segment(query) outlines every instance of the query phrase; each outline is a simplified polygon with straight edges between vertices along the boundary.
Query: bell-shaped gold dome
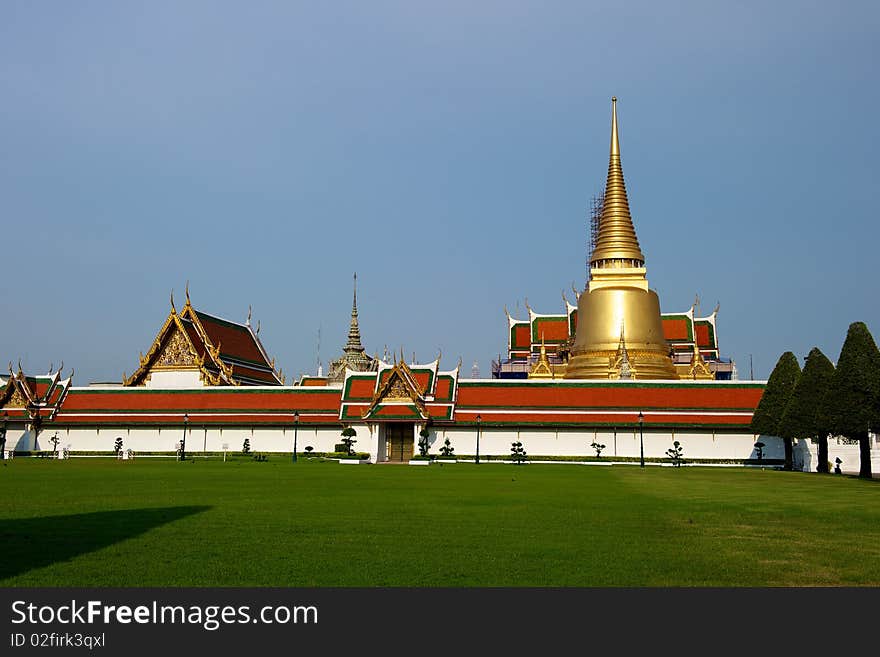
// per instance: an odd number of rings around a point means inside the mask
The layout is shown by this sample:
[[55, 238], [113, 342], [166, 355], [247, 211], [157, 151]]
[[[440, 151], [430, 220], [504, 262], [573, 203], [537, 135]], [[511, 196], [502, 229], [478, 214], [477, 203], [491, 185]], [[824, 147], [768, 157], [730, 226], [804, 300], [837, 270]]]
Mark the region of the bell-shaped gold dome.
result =
[[663, 331], [659, 301], [656, 292], [635, 287], [614, 287], [606, 286], [581, 294], [578, 305], [578, 321], [575, 340], [564, 378], [593, 379], [620, 378], [619, 364], [615, 361], [622, 342], [625, 347], [634, 379], [678, 379], [677, 374], [669, 354]]

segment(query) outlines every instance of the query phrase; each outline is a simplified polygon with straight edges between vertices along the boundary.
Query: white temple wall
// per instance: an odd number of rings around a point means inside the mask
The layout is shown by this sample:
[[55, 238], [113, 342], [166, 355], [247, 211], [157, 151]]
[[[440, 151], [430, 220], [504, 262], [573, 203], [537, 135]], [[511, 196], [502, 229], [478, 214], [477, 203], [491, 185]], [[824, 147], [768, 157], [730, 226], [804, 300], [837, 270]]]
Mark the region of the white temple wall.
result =
[[[480, 455], [511, 455], [511, 442], [520, 441], [529, 456], [596, 456], [590, 445], [594, 440], [606, 446], [602, 453], [602, 457], [640, 457], [639, 430], [625, 430], [562, 429], [554, 430], [524, 428], [482, 428], [480, 438]], [[643, 435], [645, 458], [664, 458], [676, 439], [681, 443], [684, 459], [743, 459], [756, 458], [754, 444], [758, 439], [751, 433], [724, 433], [708, 431], [650, 430], [645, 429]], [[436, 428], [436, 438], [429, 449], [432, 454], [438, 454], [447, 436], [456, 454], [474, 455], [476, 451], [476, 427]], [[781, 439], [766, 436], [761, 438], [765, 445], [763, 457], [767, 459], [779, 459], [785, 457]]]
[[[602, 457], [639, 457], [639, 430], [579, 429], [552, 429], [537, 427], [511, 428], [481, 427], [480, 454], [509, 456], [512, 442], [519, 440], [530, 457], [547, 456], [595, 456], [590, 444], [595, 441], [605, 445]], [[50, 439], [58, 430], [60, 450], [68, 446], [72, 453], [87, 451], [112, 452], [117, 436], [123, 438], [123, 448], [141, 452], [174, 452], [183, 434], [183, 427], [70, 427], [53, 428], [42, 431], [36, 448], [30, 434], [9, 432], [6, 448], [24, 451], [35, 449], [52, 450]], [[686, 430], [643, 430], [645, 458], [663, 458], [675, 439], [681, 443], [684, 459], [746, 459], [758, 457], [753, 445], [759, 438], [752, 434]], [[291, 453], [295, 430], [291, 427], [203, 427], [190, 425], [187, 433], [186, 447], [187, 453], [214, 452], [240, 452], [245, 438], [249, 439], [251, 452]], [[448, 436], [456, 455], [474, 455], [476, 451], [476, 427], [431, 427], [429, 453], [437, 455]], [[305, 446], [311, 446], [315, 452], [332, 452], [342, 438], [340, 425], [327, 426], [305, 426], [297, 428], [297, 452], [305, 453]], [[354, 451], [369, 452], [373, 461], [384, 459], [384, 443], [381, 425], [353, 425], [357, 432]], [[828, 448], [831, 462], [838, 456], [844, 461], [845, 471], [858, 471], [858, 445], [839, 445], [832, 439]], [[777, 437], [761, 436], [760, 440], [765, 443], [764, 459], [781, 459], [784, 455], [782, 441]], [[804, 453], [808, 468], [815, 469], [815, 444], [795, 450]], [[880, 459], [880, 448], [873, 451]]]
[[[183, 434], [183, 427], [151, 427], [147, 428], [127, 427], [77, 427], [65, 428], [58, 428], [59, 449], [69, 446], [72, 453], [87, 451], [113, 451], [116, 437], [123, 437], [123, 449], [130, 449], [136, 452], [175, 452]], [[293, 427], [208, 427], [191, 426], [186, 433], [186, 452], [193, 454], [204, 452], [223, 452], [225, 444], [228, 452], [241, 452], [245, 438], [250, 439], [250, 452], [268, 452], [291, 453], [293, 448], [294, 432]], [[305, 453], [305, 446], [311, 446], [315, 452], [330, 452], [341, 439], [339, 426], [321, 427], [308, 426], [297, 428], [297, 453]], [[46, 450], [53, 449], [47, 438], [54, 434], [55, 429], [40, 434], [39, 449]], [[366, 430], [359, 428], [359, 434], [363, 431], [366, 439]], [[33, 448], [15, 447], [23, 451]], [[7, 449], [13, 444], [8, 441]], [[360, 442], [354, 446], [360, 448]]]
[[[859, 474], [861, 461], [859, 444], [845, 444], [841, 438], [828, 438], [828, 460], [830, 464], [829, 472], [833, 472], [836, 458], [841, 458], [840, 470], [845, 474]], [[809, 472], [816, 472], [818, 463], [818, 444], [814, 444], [809, 440], [797, 440], [793, 450], [793, 469]], [[871, 467], [873, 473], [880, 472], [880, 434], [873, 434], [869, 440], [871, 449]]]

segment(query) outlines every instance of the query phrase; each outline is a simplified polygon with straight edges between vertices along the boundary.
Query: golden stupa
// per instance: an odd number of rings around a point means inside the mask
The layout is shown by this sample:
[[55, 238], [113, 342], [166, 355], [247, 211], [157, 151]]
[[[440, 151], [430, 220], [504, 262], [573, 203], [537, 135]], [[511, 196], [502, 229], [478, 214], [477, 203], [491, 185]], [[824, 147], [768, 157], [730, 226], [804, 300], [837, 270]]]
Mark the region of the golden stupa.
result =
[[612, 115], [610, 159], [598, 237], [590, 262], [590, 282], [578, 299], [578, 320], [575, 339], [565, 373], [565, 379], [678, 379], [663, 332], [658, 294], [648, 287], [644, 256], [639, 245], [629, 208], [620, 157], [616, 103], [617, 98], [612, 98]]

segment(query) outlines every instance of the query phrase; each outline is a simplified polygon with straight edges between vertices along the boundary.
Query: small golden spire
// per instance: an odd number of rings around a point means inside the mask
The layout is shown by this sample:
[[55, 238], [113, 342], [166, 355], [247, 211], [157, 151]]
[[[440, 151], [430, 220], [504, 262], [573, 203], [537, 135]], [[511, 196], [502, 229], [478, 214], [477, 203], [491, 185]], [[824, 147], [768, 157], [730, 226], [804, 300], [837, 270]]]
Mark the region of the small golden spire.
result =
[[528, 373], [528, 378], [554, 378], [554, 373], [547, 356], [544, 337], [544, 333], [542, 330], [541, 335], [541, 346], [538, 360]]
[[617, 98], [612, 97], [612, 124], [609, 165], [601, 218], [599, 224], [599, 233], [596, 246], [591, 255], [591, 268], [607, 266], [622, 267], [643, 267], [645, 259], [638, 242], [630, 212], [621, 163], [616, 105]]

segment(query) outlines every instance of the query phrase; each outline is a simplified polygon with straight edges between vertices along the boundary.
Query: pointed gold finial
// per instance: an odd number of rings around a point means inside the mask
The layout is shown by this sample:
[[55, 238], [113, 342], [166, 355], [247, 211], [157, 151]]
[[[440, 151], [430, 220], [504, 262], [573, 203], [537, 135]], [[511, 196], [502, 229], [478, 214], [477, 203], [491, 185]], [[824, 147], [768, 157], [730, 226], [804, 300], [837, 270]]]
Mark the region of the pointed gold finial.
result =
[[609, 165], [605, 189], [602, 212], [599, 224], [599, 233], [596, 244], [591, 256], [590, 268], [621, 267], [643, 267], [645, 259], [638, 242], [629, 208], [620, 156], [619, 135], [616, 105], [617, 98], [612, 97], [612, 120]]
[[248, 308], [248, 312], [246, 320], [246, 325], [250, 327], [252, 315], [252, 306], [249, 304]]
[[547, 356], [543, 331], [541, 331], [541, 345], [538, 359], [527, 374], [528, 378], [555, 378], [555, 374]]
[[189, 282], [187, 279], [186, 283], [185, 290], [186, 305], [189, 306], [191, 305], [189, 291]]
[[170, 297], [170, 301], [172, 312], [176, 313], [177, 312], [175, 306], [173, 292], [173, 287], [171, 290]]

